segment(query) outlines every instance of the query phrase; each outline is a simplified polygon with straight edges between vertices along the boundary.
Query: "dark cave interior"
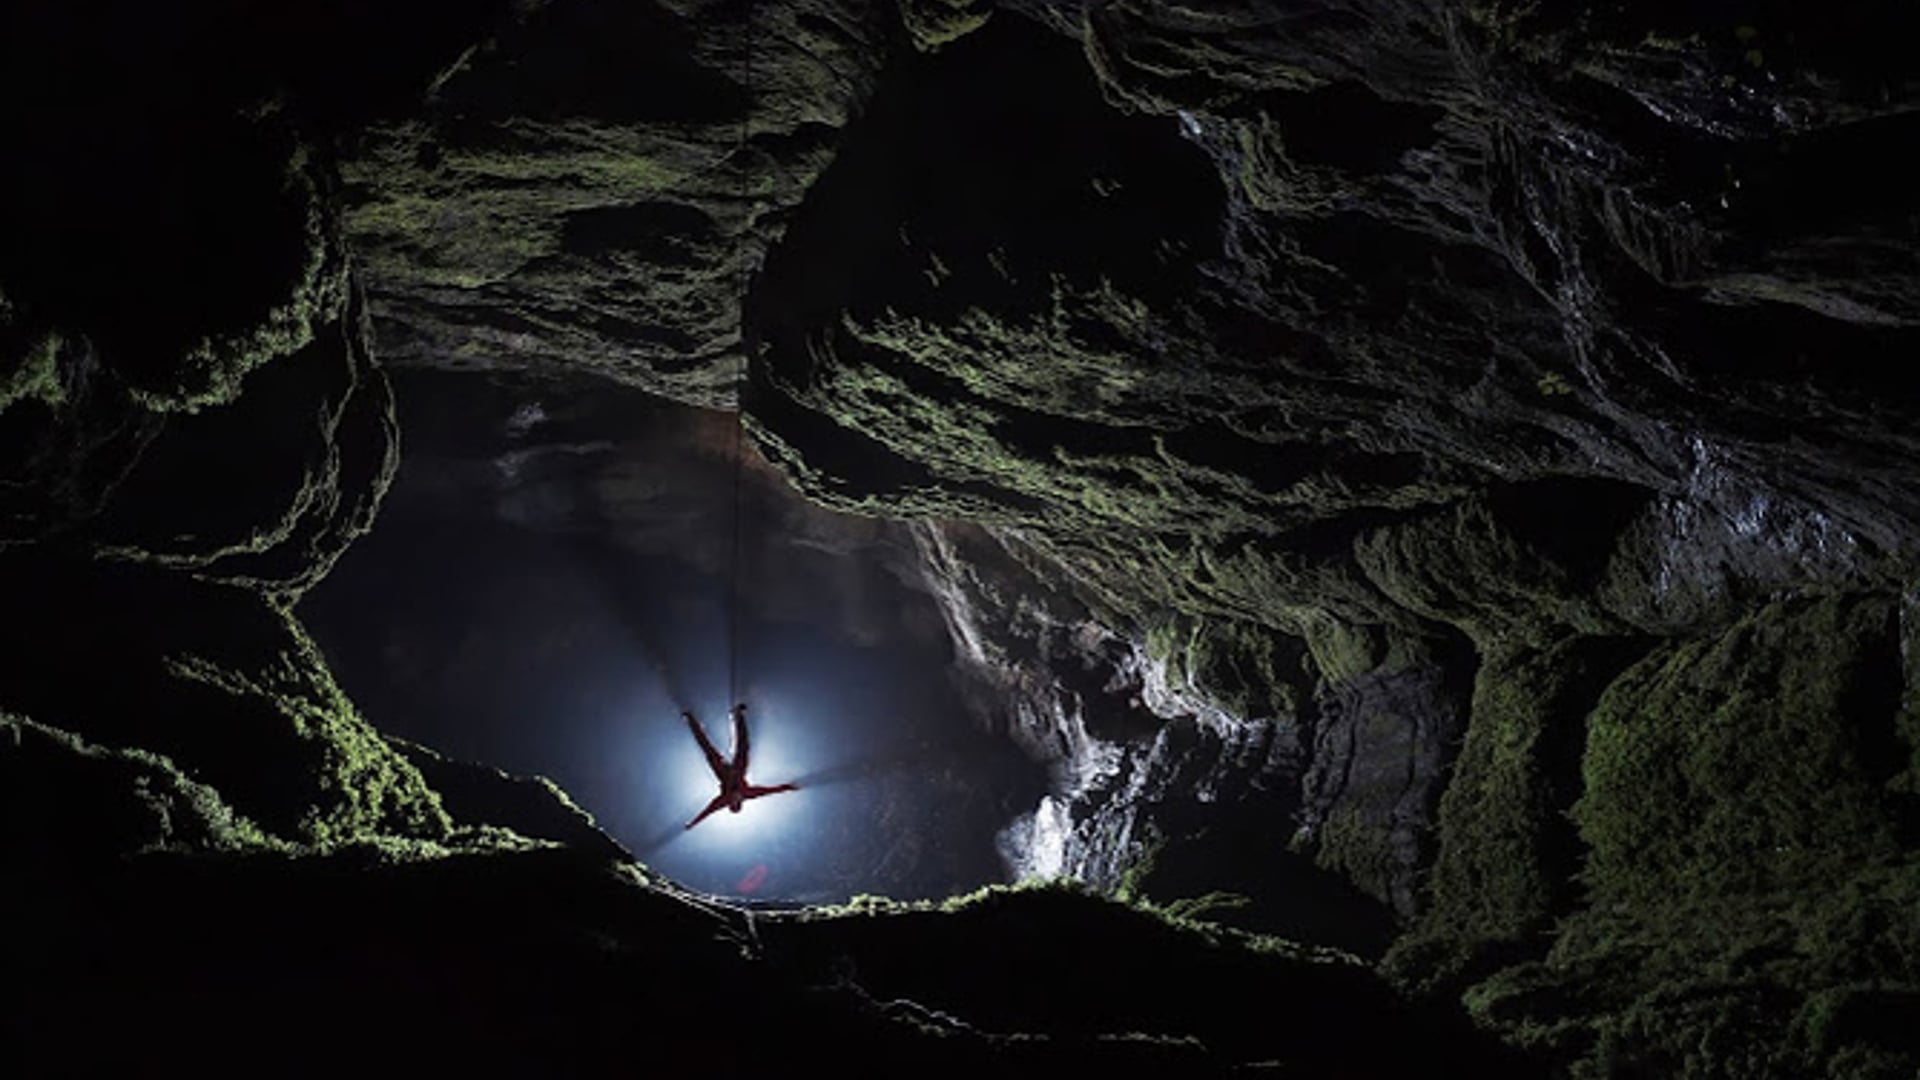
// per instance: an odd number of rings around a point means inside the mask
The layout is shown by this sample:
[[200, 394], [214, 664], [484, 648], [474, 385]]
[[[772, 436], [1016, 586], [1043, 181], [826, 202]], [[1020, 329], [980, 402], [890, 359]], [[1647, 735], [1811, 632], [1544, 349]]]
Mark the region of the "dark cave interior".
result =
[[[1542, 5], [1521, 0], [424, 0], [417, 4], [16, 0], [0, 13], [0, 843], [0, 1074], [601, 1073], [650, 1065], [715, 1073], [1241, 1075], [1906, 1080], [1920, 1067], [1920, 423], [1907, 382], [1920, 337], [1920, 222], [1910, 144], [1920, 110], [1920, 8], [1907, 1]], [[753, 784], [799, 784], [685, 828], [720, 785], [678, 716], [689, 709], [724, 746], [730, 698], [750, 704]]]

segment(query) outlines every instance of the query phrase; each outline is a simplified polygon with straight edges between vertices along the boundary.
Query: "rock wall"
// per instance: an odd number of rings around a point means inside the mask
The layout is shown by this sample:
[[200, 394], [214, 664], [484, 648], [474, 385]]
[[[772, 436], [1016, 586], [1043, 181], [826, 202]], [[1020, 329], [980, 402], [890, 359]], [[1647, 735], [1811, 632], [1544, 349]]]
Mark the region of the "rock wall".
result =
[[343, 136], [344, 224], [375, 302], [377, 340], [383, 356], [397, 364], [612, 378], [688, 404], [732, 408], [742, 362], [740, 304], [745, 284], [832, 153], [838, 132], [866, 100], [889, 47], [883, 8], [860, 0], [791, 6], [710, 2], [663, 4], [572, 0], [522, 5], [434, 77], [426, 97]]
[[[1882, 985], [1911, 983], [1899, 926], [1862, 928], [1842, 969], [1818, 946], [1744, 968], [1734, 959], [1894, 904], [1913, 862], [1906, 776], [1913, 751], [1888, 619], [1915, 576], [1914, 419], [1896, 385], [1913, 336], [1911, 203], [1886, 156], [1911, 128], [1912, 61], [1864, 41], [1911, 30], [1910, 12], [1867, 4], [1829, 23], [1802, 12], [1635, 5], [1565, 17], [1516, 6], [1369, 3], [1184, 9], [1128, 3], [1026, 6], [889, 71], [758, 282], [749, 311], [765, 342], [749, 406], [762, 438], [814, 498], [869, 512], [926, 517], [930, 572], [994, 721], [1057, 764], [1056, 792], [1009, 841], [1029, 868], [1076, 873], [1111, 887], [1152, 881], [1151, 861], [1253, 833], [1256, 854], [1195, 888], [1253, 881], [1244, 868], [1306, 861], [1369, 894], [1411, 930], [1389, 962], [1410, 984], [1465, 993], [1483, 1022], [1586, 1069], [1785, 1076], [1826, 1063], [1870, 1070], [1906, 1051], [1876, 1022]], [[1753, 870], [1776, 828], [1865, 871]], [[1659, 844], [1675, 843], [1664, 884], [1626, 898], [1612, 851]], [[1794, 910], [1771, 927], [1703, 938], [1712, 918], [1753, 907]], [[1662, 958], [1654, 972], [1592, 991], [1645, 949]], [[1736, 1052], [1729, 1033], [1765, 1021], [1783, 1033]], [[1263, 887], [1302, 896], [1301, 874]]]

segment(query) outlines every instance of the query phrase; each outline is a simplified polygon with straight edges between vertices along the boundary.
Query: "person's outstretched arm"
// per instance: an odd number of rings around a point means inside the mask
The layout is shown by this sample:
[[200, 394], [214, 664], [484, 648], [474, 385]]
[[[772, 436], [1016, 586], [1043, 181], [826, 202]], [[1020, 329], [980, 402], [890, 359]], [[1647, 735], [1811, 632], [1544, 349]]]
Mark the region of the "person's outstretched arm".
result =
[[713, 745], [703, 727], [694, 715], [689, 711], [683, 711], [682, 715], [690, 730], [697, 741], [715, 777], [724, 785], [728, 778], [728, 770], [725, 760]]
[[779, 785], [769, 786], [747, 785], [742, 789], [742, 799], [750, 799], [777, 793], [799, 790], [799, 785], [792, 783], [784, 783]]
[[716, 797], [707, 804], [705, 808], [684, 826], [684, 830], [690, 830], [706, 818], [717, 811], [726, 804], [727, 797], [723, 794]]

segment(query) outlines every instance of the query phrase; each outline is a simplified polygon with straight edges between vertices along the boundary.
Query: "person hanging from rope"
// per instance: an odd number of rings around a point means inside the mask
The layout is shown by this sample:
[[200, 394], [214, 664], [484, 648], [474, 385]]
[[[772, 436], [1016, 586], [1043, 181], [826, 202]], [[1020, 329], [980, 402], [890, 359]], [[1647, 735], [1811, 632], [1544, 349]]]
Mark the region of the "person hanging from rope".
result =
[[776, 793], [798, 790], [798, 784], [788, 783], [764, 787], [748, 783], [746, 777], [749, 761], [749, 744], [745, 703], [740, 703], [732, 709], [732, 756], [730, 761], [722, 756], [712, 743], [702, 725], [691, 711], [683, 711], [682, 715], [720, 785], [720, 792], [702, 811], [686, 824], [685, 829], [689, 830], [723, 807], [739, 814], [744, 801]]

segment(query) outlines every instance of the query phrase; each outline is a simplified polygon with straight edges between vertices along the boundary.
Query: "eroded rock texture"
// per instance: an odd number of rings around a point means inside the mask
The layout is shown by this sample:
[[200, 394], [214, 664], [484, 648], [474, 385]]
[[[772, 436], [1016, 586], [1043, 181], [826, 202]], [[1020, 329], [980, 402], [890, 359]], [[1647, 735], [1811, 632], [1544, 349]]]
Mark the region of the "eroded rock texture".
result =
[[731, 407], [742, 361], [740, 301], [747, 280], [831, 155], [837, 132], [865, 101], [888, 47], [884, 9], [863, 0], [791, 6], [708, 2], [662, 4], [598, 1], [532, 4], [438, 75], [425, 101], [351, 135], [340, 167], [348, 193], [345, 223], [374, 299], [380, 351], [393, 363], [611, 377], [687, 403]]
[[[558, 1019], [544, 997], [470, 991], [528, 1024], [476, 1044], [471, 1061], [583, 1064], [624, 1049], [630, 1005], [661, 1006], [677, 1048], [742, 976], [752, 1016], [948, 1066], [1145, 1063], [1191, 1070], [1273, 1062], [1377, 1076], [1432, 1071], [1433, 1057], [1248, 1032], [1265, 1017], [1193, 1009], [1182, 984], [1241, 977], [1493, 1065], [1435, 1015], [1462, 1008], [1539, 1073], [1771, 1077], [1911, 1075], [1920, 973], [1915, 556], [1920, 434], [1905, 378], [1920, 340], [1913, 171], [1920, 17], [1901, 3], [1540, 5], [1476, 0], [646, 3], [540, 0], [279, 12], [252, 5], [15, 4], [0, 30], [0, 473], [0, 692], [9, 892], [46, 933], [10, 967], [50, 981], [25, 1030], [71, 1032], [84, 960], [137, 979], [122, 1005], [157, 1040], [187, 1021], [158, 972], [192, 968], [198, 939], [244, 978], [263, 938], [402, 1009], [390, 971], [542, 969], [593, 1006]], [[801, 491], [831, 508], [911, 521], [886, 541], [941, 603], [962, 692], [982, 722], [1051, 766], [1053, 791], [1002, 843], [1019, 867], [1373, 956], [1410, 1007], [1345, 959], [1241, 939], [1168, 945], [1137, 924], [1107, 926], [1106, 947], [1159, 960], [1059, 983], [1053, 1004], [991, 991], [1047, 984], [1016, 963], [948, 995], [891, 959], [935, 939], [799, 923], [762, 942], [753, 922], [643, 883], [563, 795], [382, 739], [344, 698], [290, 608], [373, 518], [398, 452], [384, 361], [575, 384], [609, 378], [693, 405], [742, 408], [753, 440]], [[1039, 958], [1016, 903], [955, 924], [962, 956], [998, 941]], [[633, 986], [666, 970], [705, 972], [692, 999]], [[1110, 999], [1130, 979], [1164, 997]]]
[[[888, 75], [753, 294], [765, 348], [750, 411], [806, 490], [837, 505], [981, 523], [928, 526], [955, 624], [1024, 741], [1061, 762], [1061, 790], [1020, 837], [1031, 861], [1116, 885], [1141, 851], [1222, 842], [1241, 820], [1260, 821], [1262, 865], [1306, 860], [1370, 894], [1414, 928], [1393, 963], [1412, 982], [1467, 991], [1483, 1021], [1582, 1068], [1789, 1076], [1820, 1061], [1871, 1072], [1906, 1052], [1827, 1014], [1887, 979], [1910, 986], [1909, 916], [1866, 931], [1845, 977], [1783, 939], [1892, 899], [1911, 877], [1910, 735], [1891, 615], [1914, 573], [1914, 417], [1899, 390], [1913, 345], [1913, 208], [1898, 149], [1912, 138], [1912, 61], [1874, 42], [1911, 31], [1907, 11], [1864, 4], [1833, 20], [1776, 7], [1636, 6], [1555, 15], [1510, 5], [1113, 5], [1031, 5]], [[1679, 846], [1659, 885], [1611, 860], [1658, 835]], [[1785, 908], [1779, 922], [1707, 935], [1717, 916]], [[1735, 1053], [1733, 1033], [1765, 1022], [1783, 1033]], [[1602, 969], [1661, 959], [1601, 992]], [[1838, 860], [1823, 871], [1783, 855], [1799, 849]], [[1711, 989], [1685, 973], [1735, 964]]]

